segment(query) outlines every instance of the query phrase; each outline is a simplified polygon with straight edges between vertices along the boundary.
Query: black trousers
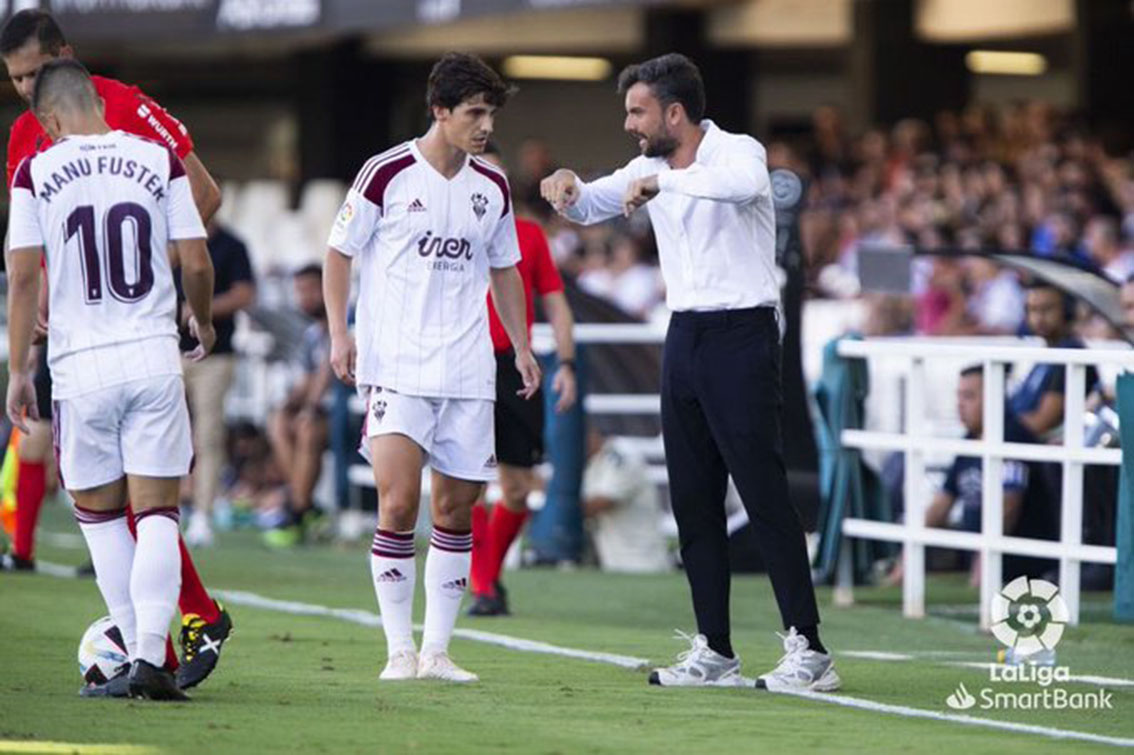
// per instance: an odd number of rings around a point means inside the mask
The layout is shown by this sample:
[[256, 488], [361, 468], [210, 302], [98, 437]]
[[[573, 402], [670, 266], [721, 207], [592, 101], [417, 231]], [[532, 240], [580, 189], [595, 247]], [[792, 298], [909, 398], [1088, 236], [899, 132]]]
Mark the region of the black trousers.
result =
[[670, 323], [664, 349], [661, 397], [663, 434], [673, 511], [678, 525], [682, 557], [690, 585], [699, 633], [710, 635], [728, 634], [730, 573], [724, 501], [728, 474], [732, 475], [756, 534], [785, 628], [817, 625], [819, 620], [803, 531], [798, 514], [790, 501], [782, 450], [780, 419], [782, 404], [780, 342], [775, 310], [763, 307], [753, 309], [674, 313]]

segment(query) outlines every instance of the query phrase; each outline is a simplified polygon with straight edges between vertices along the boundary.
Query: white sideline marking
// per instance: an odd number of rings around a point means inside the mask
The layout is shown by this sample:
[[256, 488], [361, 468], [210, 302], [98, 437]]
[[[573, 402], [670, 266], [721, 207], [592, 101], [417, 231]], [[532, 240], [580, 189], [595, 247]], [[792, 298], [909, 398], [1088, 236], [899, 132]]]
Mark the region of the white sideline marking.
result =
[[878, 651], [863, 651], [848, 650], [844, 651], [839, 651], [836, 655], [882, 661], [907, 661], [915, 659], [912, 655], [898, 653]]
[[[1102, 686], [1108, 685], [1113, 686], [1134, 687], [1134, 680], [1125, 678], [1119, 678], [1091, 675], [1078, 675], [1072, 674], [1068, 677], [1069, 681]], [[951, 662], [946, 665], [980, 669], [987, 671], [998, 664], [986, 662]]]
[[[971, 716], [876, 702], [871, 700], [827, 693], [803, 691], [798, 692], [779, 691], [768, 694], [783, 694], [841, 706], [913, 718], [920, 718], [1044, 736], [1058, 739], [1084, 741], [1122, 747], [1134, 747], [1134, 739], [1117, 737]], [[535, 652], [610, 664], [634, 670], [650, 665], [648, 659], [568, 648], [493, 633], [458, 628], [453, 632], [455, 636], [526, 652]], [[235, 605], [242, 605], [296, 615], [325, 616], [370, 627], [381, 627], [381, 618], [376, 613], [359, 609], [336, 609], [320, 605], [272, 599], [245, 591], [218, 590], [214, 593]], [[74, 576], [74, 570], [51, 564], [61, 572], [58, 576]]]
[[1004, 730], [1014, 732], [1036, 734], [1059, 739], [1084, 741], [1122, 747], [1134, 747], [1134, 739], [1109, 736], [1043, 726], [1005, 721], [876, 702], [869, 700], [828, 693], [804, 691], [792, 692], [784, 690], [769, 694], [785, 694], [848, 707], [914, 718], [921, 718]]
[[[835, 653], [840, 656], [882, 661], [905, 661], [916, 660], [918, 656], [928, 656], [941, 655], [944, 651], [897, 653], [882, 651], [860, 650], [846, 650]], [[1093, 675], [1080, 675], [1072, 674], [1067, 678], [1072, 682], [1103, 686], [1134, 687], [1134, 679]], [[966, 661], [933, 661], [937, 665], [944, 665], [957, 667], [979, 669], [987, 671], [998, 664], [988, 662]]]
[[[610, 664], [624, 668], [637, 670], [649, 665], [649, 659], [565, 647], [484, 631], [458, 628], [453, 631], [453, 636], [520, 651], [554, 655]], [[327, 616], [370, 627], [379, 627], [383, 624], [379, 615], [369, 611], [357, 609], [337, 609], [318, 605], [271, 599], [250, 592], [221, 590], [215, 592], [223, 599], [235, 605], [244, 605], [298, 615]]]
[[125, 744], [93, 744], [66, 742], [33, 740], [17, 740], [5, 739], [0, 741], [0, 753], [18, 753], [30, 755], [155, 755], [162, 751], [154, 747]]

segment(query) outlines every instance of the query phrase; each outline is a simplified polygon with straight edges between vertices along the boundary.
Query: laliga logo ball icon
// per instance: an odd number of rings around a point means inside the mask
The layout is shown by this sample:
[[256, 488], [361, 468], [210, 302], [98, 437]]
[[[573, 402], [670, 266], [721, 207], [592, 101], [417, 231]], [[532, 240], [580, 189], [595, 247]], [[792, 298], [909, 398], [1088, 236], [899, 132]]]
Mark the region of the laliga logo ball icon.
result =
[[1068, 610], [1057, 586], [1048, 581], [1021, 576], [1008, 584], [993, 599], [991, 605], [992, 634], [1003, 644], [1014, 651], [1017, 656], [1028, 656], [1040, 651], [1053, 649], [1059, 642], [1069, 618]]

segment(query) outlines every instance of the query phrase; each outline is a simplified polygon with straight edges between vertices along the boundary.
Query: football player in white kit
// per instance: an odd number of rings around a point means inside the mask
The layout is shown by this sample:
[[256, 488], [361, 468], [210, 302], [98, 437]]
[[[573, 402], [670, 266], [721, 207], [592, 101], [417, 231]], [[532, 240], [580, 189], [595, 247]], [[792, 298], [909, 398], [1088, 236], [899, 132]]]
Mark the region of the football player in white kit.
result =
[[[180, 577], [177, 504], [180, 479], [189, 471], [192, 449], [175, 318], [176, 297], [167, 247], [172, 246], [182, 263], [185, 294], [194, 317], [191, 326], [200, 343], [192, 358], [203, 359], [215, 340], [210, 309], [214, 273], [183, 164], [167, 146], [109, 129], [102, 116], [102, 103], [81, 63], [62, 57], [45, 64], [39, 72], [31, 107], [55, 145], [21, 162], [12, 185], [8, 254], [10, 367], [26, 365], [35, 319], [41, 260], [46, 255], [50, 302], [49, 365], [53, 379], [55, 434], [63, 483], [75, 500], [75, 513], [90, 551], [100, 591], [129, 651], [130, 660], [108, 686], [123, 688], [119, 694], [162, 700], [187, 700], [163, 665], [167, 631], [177, 605]], [[26, 417], [37, 418], [35, 390], [28, 371], [10, 370], [6, 409], [12, 422], [22, 429]], [[128, 530], [124, 507], [129, 498], [137, 521], [137, 543]]]
[[[486, 482], [495, 478], [494, 433], [495, 364], [484, 300], [488, 287], [516, 352], [515, 364], [524, 381], [520, 395], [530, 399], [540, 384], [540, 371], [527, 339], [524, 290], [516, 265], [520, 256], [508, 184], [501, 170], [477, 157], [486, 147], [496, 113], [512, 91], [491, 68], [474, 56], [448, 53], [432, 68], [425, 97], [434, 123], [426, 134], [371, 158], [359, 172], [331, 232], [325, 264], [324, 285], [332, 341], [331, 361], [338, 378], [358, 386], [368, 402], [362, 450], [372, 461], [379, 498], [379, 518], [369, 561], [387, 642], [388, 661], [380, 676], [382, 680], [437, 679], [454, 682], [476, 682], [476, 675], [456, 666], [448, 656], [448, 644], [468, 581], [471, 556], [471, 509]], [[426, 611], [420, 657], [412, 633], [412, 606], [416, 579], [414, 532], [420, 495], [421, 468], [431, 465], [431, 509], [433, 528], [425, 568]], [[354, 338], [348, 332], [347, 317], [351, 262], [359, 259], [361, 278]]]

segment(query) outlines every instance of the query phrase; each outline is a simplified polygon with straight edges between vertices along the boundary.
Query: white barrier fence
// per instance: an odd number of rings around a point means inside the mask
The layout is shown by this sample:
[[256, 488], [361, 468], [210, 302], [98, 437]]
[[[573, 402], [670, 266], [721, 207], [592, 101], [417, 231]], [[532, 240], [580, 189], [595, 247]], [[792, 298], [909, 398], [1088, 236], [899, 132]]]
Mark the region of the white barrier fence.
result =
[[[1087, 366], [1108, 365], [1134, 370], [1134, 352], [1127, 349], [1059, 349], [936, 343], [904, 339], [879, 339], [859, 341], [843, 340], [839, 345], [839, 355], [870, 360], [898, 359], [905, 360], [904, 433], [844, 430], [841, 441], [846, 446], [859, 449], [902, 451], [905, 456], [905, 523], [899, 524], [852, 518], [844, 520], [842, 532], [849, 538], [863, 538], [903, 544], [903, 614], [918, 619], [925, 616], [925, 550], [928, 545], [974, 551], [980, 554], [980, 625], [989, 627], [991, 599], [1002, 586], [1002, 554], [1008, 554], [1058, 559], [1060, 589], [1067, 604], [1072, 625], [1079, 623], [1081, 562], [1115, 564], [1116, 548], [1082, 544], [1083, 464], [1121, 465], [1120, 450], [1083, 447]], [[1020, 361], [1066, 366], [1063, 445], [1041, 445], [1002, 442], [1003, 432], [1006, 366]], [[1048, 541], [1004, 536], [1002, 469], [1004, 459], [1062, 463], [1060, 541]], [[930, 360], [963, 360], [984, 365], [983, 440], [949, 439], [925, 435], [926, 362]], [[962, 532], [926, 527], [925, 456], [933, 451], [982, 457], [982, 492], [981, 533]], [[844, 542], [839, 572], [837, 596], [844, 602], [851, 600], [849, 549]]]

